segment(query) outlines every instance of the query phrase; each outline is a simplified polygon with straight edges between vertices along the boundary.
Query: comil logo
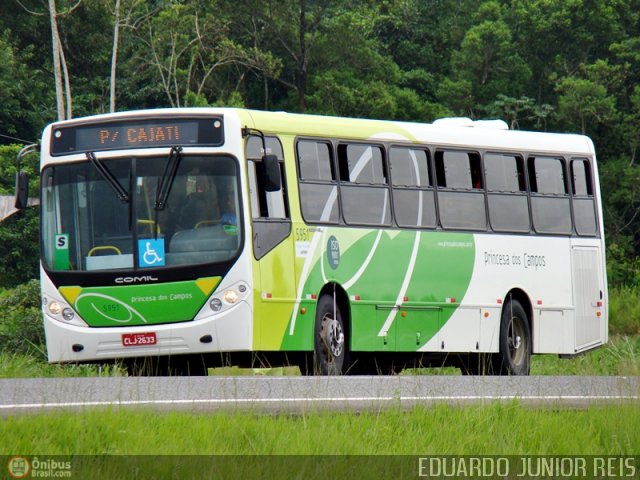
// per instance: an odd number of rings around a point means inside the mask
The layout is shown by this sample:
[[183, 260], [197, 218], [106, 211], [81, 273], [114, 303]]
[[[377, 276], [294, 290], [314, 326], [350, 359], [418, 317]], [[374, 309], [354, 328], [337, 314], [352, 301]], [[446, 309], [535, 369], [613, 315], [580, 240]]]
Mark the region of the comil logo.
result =
[[8, 472], [10, 477], [19, 479], [24, 478], [28, 475], [31, 469], [31, 466], [27, 458], [21, 457], [14, 457], [9, 460], [8, 465]]

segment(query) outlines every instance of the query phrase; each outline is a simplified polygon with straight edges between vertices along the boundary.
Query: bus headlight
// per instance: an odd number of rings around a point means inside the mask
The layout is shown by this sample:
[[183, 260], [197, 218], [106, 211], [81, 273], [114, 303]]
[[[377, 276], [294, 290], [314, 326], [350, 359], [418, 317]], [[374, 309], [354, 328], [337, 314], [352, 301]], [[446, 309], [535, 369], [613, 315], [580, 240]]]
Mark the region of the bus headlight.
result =
[[62, 310], [62, 316], [66, 321], [70, 321], [74, 319], [75, 315], [74, 311], [70, 308], [67, 307]]
[[232, 285], [227, 286], [224, 290], [214, 294], [209, 302], [209, 306], [212, 311], [216, 313], [219, 313], [233, 307], [235, 305], [245, 299], [249, 294], [249, 289], [247, 284], [243, 282], [238, 282]]
[[51, 300], [46, 297], [42, 297], [42, 304], [44, 313], [56, 320], [60, 322], [64, 321], [66, 324], [77, 326], [88, 327], [81, 317], [77, 315], [73, 308], [63, 301]]
[[53, 302], [49, 303], [48, 308], [49, 312], [53, 315], [58, 315], [61, 313], [62, 309], [61, 305], [57, 302], [55, 301], [51, 301]]
[[223, 300], [228, 303], [232, 304], [236, 303], [239, 299], [238, 291], [237, 293], [236, 290], [230, 289], [232, 290], [226, 290], [223, 295]]
[[209, 304], [211, 309], [215, 312], [217, 312], [221, 310], [222, 308], [222, 303], [220, 299], [218, 298], [213, 298], [210, 302]]

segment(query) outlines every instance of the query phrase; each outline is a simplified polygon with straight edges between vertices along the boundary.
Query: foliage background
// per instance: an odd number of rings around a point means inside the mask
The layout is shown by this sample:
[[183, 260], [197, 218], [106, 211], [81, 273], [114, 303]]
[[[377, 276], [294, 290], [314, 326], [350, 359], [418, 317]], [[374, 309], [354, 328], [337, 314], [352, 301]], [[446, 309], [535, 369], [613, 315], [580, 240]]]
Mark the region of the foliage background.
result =
[[[512, 128], [583, 133], [594, 139], [599, 159], [611, 286], [635, 289], [640, 286], [640, 164], [640, 0], [236, 0], [57, 0], [57, 24], [68, 72], [72, 116], [109, 112], [112, 100], [116, 110], [178, 106], [227, 105], [263, 109], [426, 122], [450, 115], [504, 119]], [[15, 152], [26, 143], [37, 141], [44, 126], [57, 118], [50, 11], [43, 0], [6, 0], [0, 3], [0, 194], [13, 192]], [[37, 217], [27, 214], [0, 225], [0, 287], [14, 286], [36, 275]], [[35, 154], [26, 163], [26, 170], [37, 171]]]

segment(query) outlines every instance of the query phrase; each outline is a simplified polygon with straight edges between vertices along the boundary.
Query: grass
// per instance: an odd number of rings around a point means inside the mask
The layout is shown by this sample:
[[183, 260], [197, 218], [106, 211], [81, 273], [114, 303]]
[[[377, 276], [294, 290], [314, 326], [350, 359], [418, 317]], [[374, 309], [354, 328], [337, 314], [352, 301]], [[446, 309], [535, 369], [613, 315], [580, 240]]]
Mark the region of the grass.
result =
[[[51, 413], [0, 418], [0, 455], [73, 455], [73, 478], [303, 478], [417, 478], [418, 456], [467, 455], [638, 455], [640, 451], [640, 409], [635, 405], [600, 406], [577, 410], [534, 409], [514, 402], [460, 407], [440, 405], [403, 411], [394, 408], [378, 412], [312, 412], [299, 415], [267, 415], [242, 412], [204, 413], [114, 409], [86, 410], [76, 413]], [[619, 292], [611, 304], [613, 334], [606, 346], [566, 360], [553, 355], [533, 356], [531, 375], [640, 375], [640, 301], [629, 293]], [[43, 356], [0, 353], [0, 377], [122, 376], [127, 374], [116, 365], [48, 365]], [[210, 370], [212, 375], [298, 375], [297, 369], [289, 367], [258, 370], [231, 368]], [[460, 374], [456, 368], [433, 368], [414, 372], [424, 374]]]
[[609, 327], [610, 331], [622, 335], [640, 335], [640, 287], [617, 286], [609, 289]]
[[7, 353], [0, 353], [0, 378], [18, 378], [83, 377], [108, 376], [123, 376], [127, 374], [115, 364], [95, 365], [97, 364], [48, 364], [43, 357], [15, 353], [11, 354]]
[[531, 375], [558, 375], [633, 376], [640, 375], [640, 335], [638, 336], [618, 336], [610, 337], [608, 344], [592, 351], [567, 359], [562, 359], [553, 355], [538, 355], [533, 357]]
[[55, 413], [9, 417], [0, 422], [0, 452], [11, 454], [34, 452], [50, 455], [93, 455], [100, 454], [135, 455], [395, 455], [437, 454], [520, 455], [552, 454], [559, 455], [637, 455], [640, 442], [640, 409], [635, 405], [569, 410], [532, 409], [515, 402], [511, 403], [461, 407], [441, 405], [430, 408], [416, 408], [408, 412], [394, 409], [377, 412], [349, 413], [319, 412], [293, 416], [281, 415], [277, 416], [241, 413], [218, 413], [208, 414], [179, 412], [163, 413], [144, 411], [112, 410], [88, 411], [66, 415]]
[[[640, 335], [635, 336], [612, 336], [608, 344], [597, 349], [569, 359], [561, 359], [554, 355], [533, 355], [531, 375], [590, 375], [633, 376], [640, 375]], [[85, 364], [71, 365], [47, 364], [44, 358], [27, 355], [0, 353], [0, 378], [68, 377], [97, 376], [125, 376], [126, 372], [116, 364]], [[259, 375], [276, 376], [299, 375], [298, 367], [285, 367], [269, 369], [242, 369], [235, 367], [210, 369], [209, 373], [216, 376]], [[431, 375], [460, 375], [459, 368], [443, 367], [408, 371], [404, 373]]]
[[[179, 412], [165, 413], [108, 409], [61, 415], [55, 413], [10, 417], [0, 422], [0, 454], [40, 456], [70, 455], [78, 478], [282, 478], [341, 478], [348, 475], [357, 478], [415, 478], [419, 456], [468, 455], [637, 455], [640, 442], [640, 410], [637, 406], [597, 407], [581, 410], [530, 409], [515, 402], [463, 407], [440, 405], [429, 408], [416, 408], [407, 412], [394, 409], [377, 412], [350, 413], [320, 412], [294, 416], [229, 413], [204, 414]], [[208, 457], [213, 454], [233, 457]], [[90, 457], [94, 455], [110, 455], [106, 457]], [[382, 457], [356, 457], [361, 455]]]

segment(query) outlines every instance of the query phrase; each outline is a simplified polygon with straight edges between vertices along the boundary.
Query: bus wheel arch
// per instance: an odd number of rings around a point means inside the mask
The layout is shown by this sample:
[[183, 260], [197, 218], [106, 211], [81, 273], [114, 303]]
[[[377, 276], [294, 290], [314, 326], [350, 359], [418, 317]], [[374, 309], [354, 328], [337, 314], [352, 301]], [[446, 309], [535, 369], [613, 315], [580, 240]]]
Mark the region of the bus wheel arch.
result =
[[335, 283], [327, 283], [318, 294], [314, 332], [313, 373], [323, 375], [340, 375], [346, 372], [349, 363], [349, 348], [351, 327], [350, 322], [350, 307], [347, 294], [341, 286]]
[[532, 304], [526, 293], [518, 289], [514, 289], [508, 293], [503, 302], [503, 307], [501, 315], [499, 341], [499, 352], [496, 356], [496, 367], [497, 373], [509, 375], [528, 375], [530, 371], [533, 341]]

